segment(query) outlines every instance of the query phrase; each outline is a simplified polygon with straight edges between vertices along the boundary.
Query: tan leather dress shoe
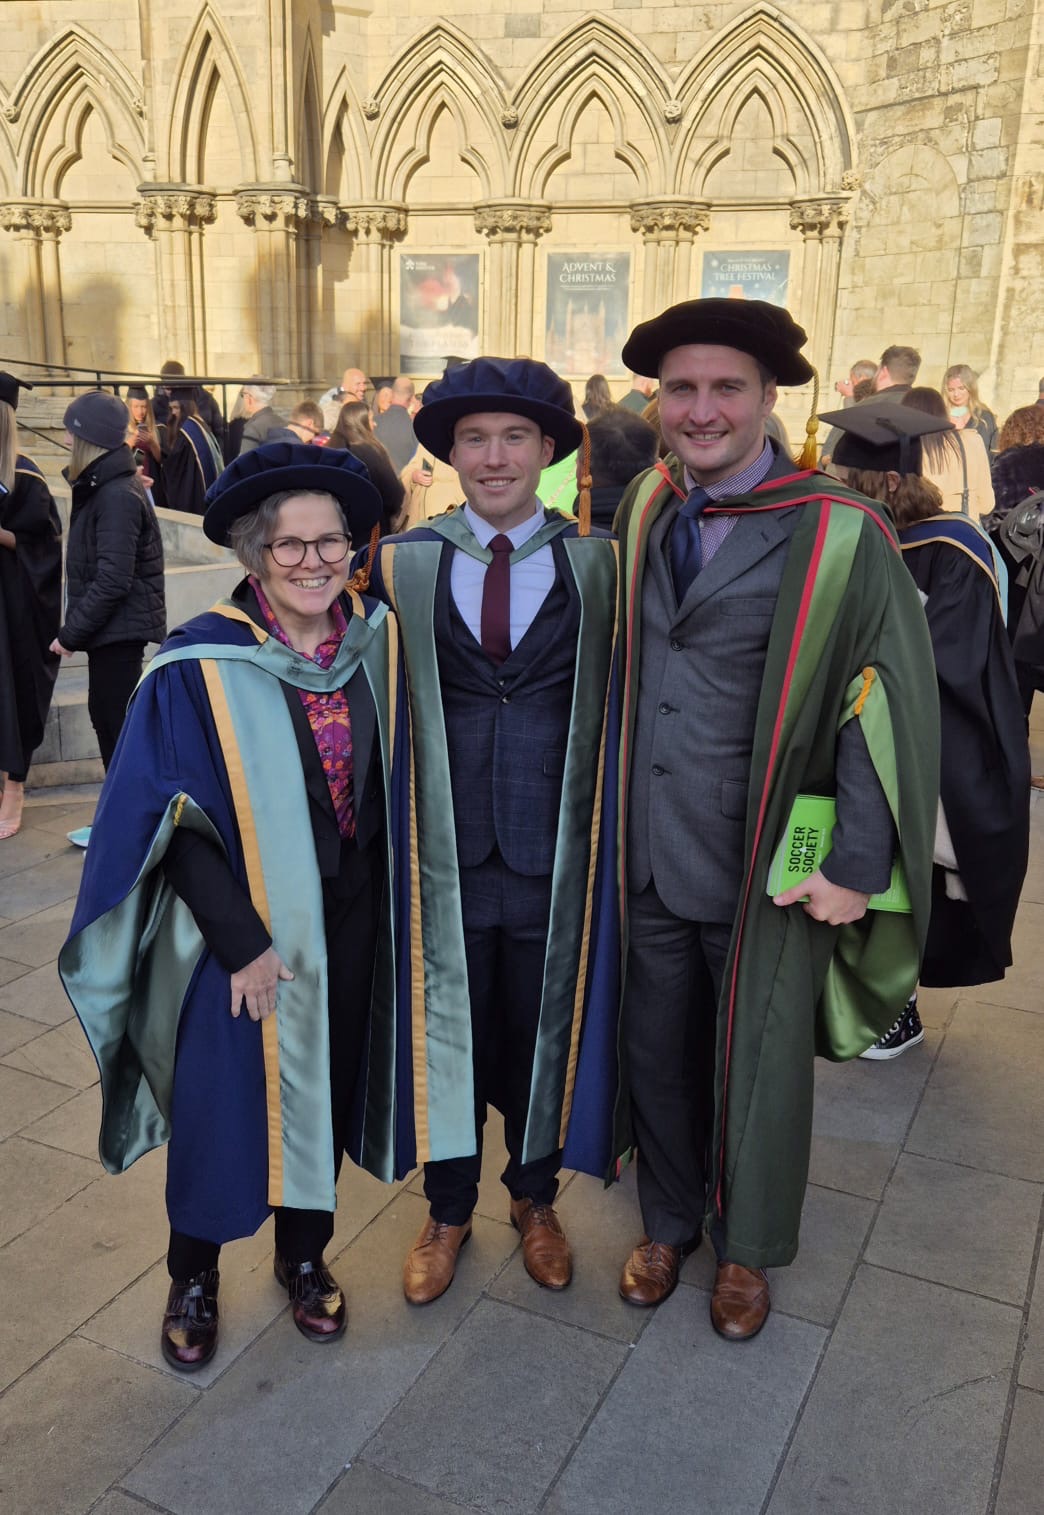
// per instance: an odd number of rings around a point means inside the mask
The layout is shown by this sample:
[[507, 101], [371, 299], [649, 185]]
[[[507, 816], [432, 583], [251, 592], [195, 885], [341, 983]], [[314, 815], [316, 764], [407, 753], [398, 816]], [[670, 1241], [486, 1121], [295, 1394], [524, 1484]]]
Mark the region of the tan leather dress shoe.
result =
[[711, 1303], [711, 1320], [716, 1333], [730, 1340], [747, 1340], [756, 1335], [764, 1325], [770, 1311], [770, 1294], [767, 1278], [763, 1270], [749, 1268], [731, 1262], [719, 1262]]
[[698, 1245], [699, 1237], [685, 1246], [654, 1242], [645, 1235], [625, 1263], [620, 1279], [619, 1294], [628, 1303], [642, 1308], [658, 1305], [668, 1298], [677, 1286], [681, 1262]]
[[421, 1305], [434, 1301], [448, 1289], [453, 1280], [459, 1250], [470, 1237], [472, 1228], [470, 1219], [461, 1226], [436, 1221], [430, 1215], [405, 1261], [403, 1275], [404, 1294], [409, 1303]]
[[561, 1290], [567, 1287], [572, 1278], [572, 1259], [569, 1245], [553, 1207], [546, 1204], [536, 1204], [529, 1198], [510, 1201], [510, 1215], [512, 1224], [521, 1234], [524, 1264], [527, 1272], [540, 1286], [553, 1290]]

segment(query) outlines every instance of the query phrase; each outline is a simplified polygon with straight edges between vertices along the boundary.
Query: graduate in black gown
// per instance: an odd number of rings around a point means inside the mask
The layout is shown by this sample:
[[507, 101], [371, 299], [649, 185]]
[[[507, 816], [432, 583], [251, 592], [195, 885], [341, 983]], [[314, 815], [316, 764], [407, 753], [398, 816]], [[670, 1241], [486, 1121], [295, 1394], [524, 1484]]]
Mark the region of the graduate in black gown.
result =
[[24, 787], [32, 753], [42, 740], [60, 659], [48, 650], [61, 622], [61, 525], [53, 497], [37, 465], [19, 452], [15, 413], [20, 388], [33, 387], [7, 373], [0, 373], [0, 771], [5, 777], [3, 799], [0, 805], [0, 842], [16, 834], [20, 827]]
[[[945, 428], [946, 423], [905, 406], [872, 407], [863, 405], [827, 417], [846, 434], [834, 454], [834, 469], [850, 486], [891, 505], [905, 562], [921, 593], [931, 637], [939, 687], [942, 732], [939, 821], [936, 840], [932, 912], [920, 980], [925, 987], [965, 986], [1001, 980], [1012, 961], [1011, 934], [1028, 859], [1030, 766], [1025, 719], [1007, 635], [992, 550], [984, 533], [966, 517], [942, 511], [938, 489], [920, 474], [920, 434]], [[893, 1057], [923, 1037], [915, 1004], [870, 1052]]]

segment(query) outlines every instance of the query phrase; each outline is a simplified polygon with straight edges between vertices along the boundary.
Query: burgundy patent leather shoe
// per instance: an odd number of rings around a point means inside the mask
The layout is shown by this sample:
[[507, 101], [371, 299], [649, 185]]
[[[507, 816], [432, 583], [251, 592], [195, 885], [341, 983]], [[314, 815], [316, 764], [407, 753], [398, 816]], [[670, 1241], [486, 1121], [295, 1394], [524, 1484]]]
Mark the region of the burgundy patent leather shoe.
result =
[[276, 1252], [274, 1259], [274, 1273], [277, 1281], [287, 1290], [296, 1327], [309, 1340], [321, 1342], [334, 1340], [344, 1332], [347, 1322], [347, 1312], [343, 1292], [322, 1261], [289, 1264]]
[[220, 1274], [216, 1268], [199, 1273], [185, 1282], [171, 1281], [161, 1333], [161, 1351], [166, 1362], [180, 1372], [193, 1372], [203, 1367], [212, 1357], [216, 1349], [218, 1333], [218, 1315], [217, 1298]]

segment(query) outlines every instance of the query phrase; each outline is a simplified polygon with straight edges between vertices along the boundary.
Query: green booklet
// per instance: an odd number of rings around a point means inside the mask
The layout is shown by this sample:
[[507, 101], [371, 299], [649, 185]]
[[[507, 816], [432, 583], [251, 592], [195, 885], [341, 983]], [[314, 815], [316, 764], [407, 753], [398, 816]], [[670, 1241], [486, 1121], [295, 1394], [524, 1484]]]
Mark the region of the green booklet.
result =
[[[831, 850], [832, 831], [837, 817], [834, 797], [800, 794], [795, 799], [785, 833], [774, 854], [768, 874], [767, 894], [775, 896], [806, 880], [821, 864]], [[907, 886], [900, 862], [896, 860], [888, 889], [870, 897], [867, 908], [908, 914], [911, 908]]]

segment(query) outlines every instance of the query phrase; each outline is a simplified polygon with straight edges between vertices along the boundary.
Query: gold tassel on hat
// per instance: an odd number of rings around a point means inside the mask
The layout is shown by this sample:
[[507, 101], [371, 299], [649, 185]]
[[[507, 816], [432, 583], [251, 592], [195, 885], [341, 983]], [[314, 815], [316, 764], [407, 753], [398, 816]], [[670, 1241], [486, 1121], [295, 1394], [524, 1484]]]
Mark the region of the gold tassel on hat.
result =
[[818, 370], [813, 367], [813, 389], [811, 411], [805, 425], [806, 435], [804, 444], [796, 460], [797, 467], [802, 470], [815, 470], [818, 462], [818, 449], [816, 439], [819, 424], [818, 419], [819, 389], [820, 382]]
[[371, 566], [374, 560], [380, 536], [380, 526], [378, 522], [373, 527], [370, 535], [368, 552], [366, 562], [357, 569], [346, 585], [346, 590], [364, 593], [369, 589]]
[[582, 422], [582, 437], [580, 451], [580, 466], [578, 474], [578, 536], [589, 537], [591, 525], [591, 491], [592, 485], [590, 440], [587, 426]]

